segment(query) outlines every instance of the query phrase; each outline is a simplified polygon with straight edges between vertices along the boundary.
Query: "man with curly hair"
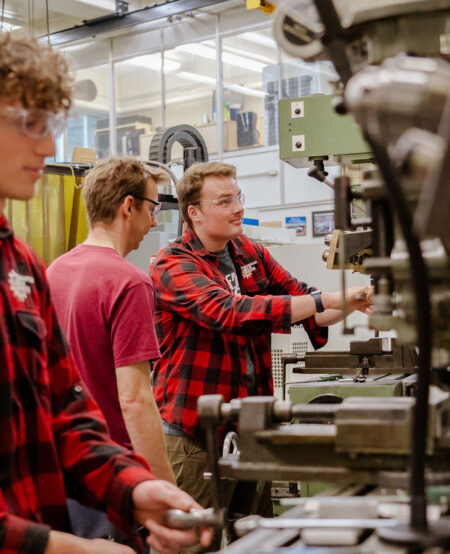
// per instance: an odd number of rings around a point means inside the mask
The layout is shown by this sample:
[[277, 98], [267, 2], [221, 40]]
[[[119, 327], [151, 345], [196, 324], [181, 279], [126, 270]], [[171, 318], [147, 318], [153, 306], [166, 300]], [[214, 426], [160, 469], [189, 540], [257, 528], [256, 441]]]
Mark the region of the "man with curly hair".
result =
[[[121, 531], [134, 539], [135, 549], [142, 552], [143, 544], [135, 529], [144, 524], [152, 534], [147, 540], [150, 546], [161, 553], [174, 552], [196, 540], [194, 531], [169, 529], [164, 524], [167, 508], [186, 510], [198, 506], [189, 496], [167, 482], [155, 480], [144, 460], [113, 442], [109, 437], [103, 417], [80, 377], [55, 315], [43, 264], [31, 248], [15, 237], [3, 213], [6, 199], [27, 200], [32, 198], [37, 180], [44, 170], [45, 159], [54, 155], [54, 135], [63, 128], [70, 105], [70, 89], [65, 60], [48, 47], [42, 47], [35, 41], [4, 34], [0, 38], [0, 371], [0, 424], [2, 431], [0, 446], [0, 551], [5, 554], [24, 553], [41, 554], [128, 554], [134, 551], [129, 547], [100, 539], [88, 540], [72, 535], [66, 504], [67, 494], [89, 506], [106, 511], [109, 518]], [[207, 544], [211, 537], [210, 530], [201, 531], [202, 543]]]

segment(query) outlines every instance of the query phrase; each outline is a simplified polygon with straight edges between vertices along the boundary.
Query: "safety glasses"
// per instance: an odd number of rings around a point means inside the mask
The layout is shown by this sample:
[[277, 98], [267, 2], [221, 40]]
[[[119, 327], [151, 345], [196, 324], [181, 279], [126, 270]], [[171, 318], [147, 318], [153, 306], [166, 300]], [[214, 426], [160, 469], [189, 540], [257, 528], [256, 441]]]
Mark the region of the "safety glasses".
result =
[[61, 134], [65, 128], [67, 117], [66, 112], [53, 112], [37, 108], [32, 108], [28, 109], [10, 106], [0, 108], [0, 116], [2, 116], [22, 134], [28, 137], [36, 139], [42, 139], [46, 137], [51, 133], [55, 138]]

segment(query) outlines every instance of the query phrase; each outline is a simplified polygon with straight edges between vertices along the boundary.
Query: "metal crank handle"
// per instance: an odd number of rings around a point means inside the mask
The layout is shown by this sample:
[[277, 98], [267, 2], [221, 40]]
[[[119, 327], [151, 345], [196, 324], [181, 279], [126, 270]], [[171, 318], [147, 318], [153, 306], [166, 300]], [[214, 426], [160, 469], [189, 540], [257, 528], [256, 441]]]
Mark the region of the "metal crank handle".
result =
[[203, 526], [223, 527], [223, 517], [215, 513], [212, 508], [204, 509], [196, 509], [192, 508], [188, 513], [177, 509], [171, 509], [166, 512], [166, 523], [168, 527], [180, 529], [184, 529]]
[[327, 529], [346, 529], [350, 528], [355, 529], [376, 529], [380, 527], [386, 527], [394, 525], [397, 521], [389, 519], [357, 519], [347, 518], [337, 519], [292, 518], [275, 518], [271, 519], [258, 516], [249, 516], [238, 520], [234, 524], [234, 528], [238, 536], [242, 536], [257, 529]]

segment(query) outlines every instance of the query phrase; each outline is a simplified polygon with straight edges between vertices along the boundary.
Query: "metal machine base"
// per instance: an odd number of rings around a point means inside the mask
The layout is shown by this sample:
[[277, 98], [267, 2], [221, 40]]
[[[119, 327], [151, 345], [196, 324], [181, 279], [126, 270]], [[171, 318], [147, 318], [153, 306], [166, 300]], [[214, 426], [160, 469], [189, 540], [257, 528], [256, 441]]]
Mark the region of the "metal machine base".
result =
[[410, 549], [422, 551], [424, 549], [432, 547], [450, 548], [450, 520], [446, 521], [441, 521], [430, 524], [427, 531], [417, 531], [413, 529], [407, 524], [400, 524], [396, 526], [381, 528], [377, 529], [377, 536], [384, 542], [399, 546], [404, 546]]

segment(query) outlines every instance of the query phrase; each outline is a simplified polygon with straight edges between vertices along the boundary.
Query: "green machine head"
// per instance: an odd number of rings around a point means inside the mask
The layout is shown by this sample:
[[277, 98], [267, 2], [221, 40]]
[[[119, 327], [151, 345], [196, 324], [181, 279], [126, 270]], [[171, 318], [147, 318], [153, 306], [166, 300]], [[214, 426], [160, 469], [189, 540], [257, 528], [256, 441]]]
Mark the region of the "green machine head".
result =
[[371, 161], [372, 157], [369, 146], [364, 140], [359, 127], [351, 115], [340, 115], [336, 113], [332, 105], [333, 96], [317, 94], [302, 98], [291, 98], [279, 100], [279, 120], [280, 158], [294, 167], [307, 167], [311, 165], [311, 161], [322, 160], [339, 157], [344, 157], [345, 163], [361, 163]]

